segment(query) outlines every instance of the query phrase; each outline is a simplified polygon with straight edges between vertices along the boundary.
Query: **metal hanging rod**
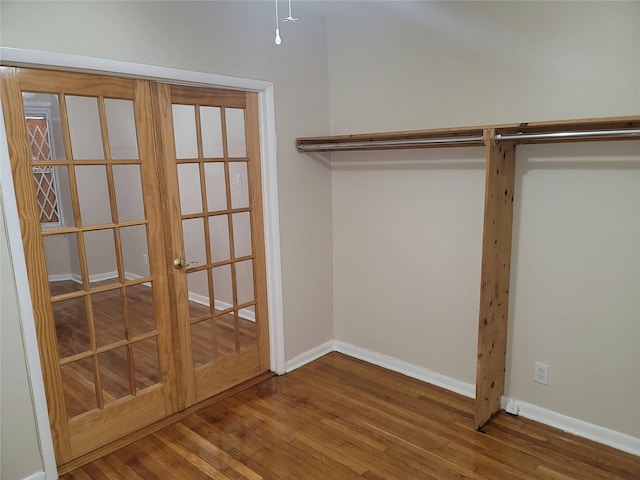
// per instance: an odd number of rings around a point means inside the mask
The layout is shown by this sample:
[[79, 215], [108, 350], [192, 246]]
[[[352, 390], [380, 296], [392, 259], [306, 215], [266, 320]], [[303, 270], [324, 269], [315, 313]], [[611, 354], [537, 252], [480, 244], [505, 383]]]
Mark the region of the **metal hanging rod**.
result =
[[576, 139], [595, 139], [604, 137], [611, 138], [617, 138], [640, 137], [640, 129], [620, 129], [616, 130], [603, 130], [581, 131], [553, 132], [529, 133], [501, 134], [495, 134], [495, 142], [515, 140], [542, 140], [547, 139], [551, 140]]
[[483, 135], [477, 135], [473, 136], [442, 137], [438, 138], [410, 139], [398, 140], [377, 140], [353, 142], [320, 143], [314, 144], [300, 144], [296, 147], [300, 151], [346, 150], [363, 148], [388, 147], [405, 147], [429, 145], [450, 144], [467, 144], [471, 143], [478, 144], [482, 144], [484, 140]]

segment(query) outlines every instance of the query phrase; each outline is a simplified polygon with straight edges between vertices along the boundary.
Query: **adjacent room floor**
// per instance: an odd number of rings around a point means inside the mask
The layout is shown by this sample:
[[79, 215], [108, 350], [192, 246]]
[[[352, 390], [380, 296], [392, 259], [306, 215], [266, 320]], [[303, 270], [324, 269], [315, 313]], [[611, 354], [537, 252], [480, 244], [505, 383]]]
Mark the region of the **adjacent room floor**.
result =
[[337, 353], [332, 353], [285, 376], [273, 377], [65, 475], [62, 479], [292, 479], [399, 479], [626, 479], [640, 478], [640, 458], [582, 439], [525, 419], [501, 413], [480, 432], [473, 429], [473, 400]]

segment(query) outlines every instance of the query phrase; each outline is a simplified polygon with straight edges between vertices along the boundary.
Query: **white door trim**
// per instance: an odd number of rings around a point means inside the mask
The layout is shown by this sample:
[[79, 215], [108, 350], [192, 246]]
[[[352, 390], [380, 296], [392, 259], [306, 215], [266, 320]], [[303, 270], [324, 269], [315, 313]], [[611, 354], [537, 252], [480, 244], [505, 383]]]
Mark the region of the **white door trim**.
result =
[[[278, 374], [285, 373], [284, 325], [283, 315], [277, 172], [277, 141], [275, 127], [274, 83], [248, 79], [112, 60], [32, 50], [0, 47], [0, 59], [7, 64], [93, 73], [101, 73], [183, 84], [220, 87], [258, 92], [259, 98], [260, 136], [265, 240], [270, 339], [271, 369]], [[32, 308], [13, 183], [8, 154], [6, 134], [2, 117], [0, 121], [0, 173], [1, 193], [5, 208], [9, 242], [17, 284], [24, 340], [35, 411], [46, 478], [57, 479], [57, 472], [49, 424]]]

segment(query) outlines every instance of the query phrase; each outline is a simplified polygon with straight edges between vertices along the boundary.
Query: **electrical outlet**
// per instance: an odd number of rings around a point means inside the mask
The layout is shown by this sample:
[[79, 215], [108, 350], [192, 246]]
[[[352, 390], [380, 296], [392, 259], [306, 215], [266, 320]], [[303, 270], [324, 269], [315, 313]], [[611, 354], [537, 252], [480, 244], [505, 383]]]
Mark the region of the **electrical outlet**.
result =
[[142, 260], [144, 265], [148, 265], [149, 261], [148, 263], [148, 256], [147, 254], [143, 254], [142, 256]]
[[550, 366], [546, 364], [539, 362], [535, 362], [534, 379], [535, 382], [540, 383], [546, 385], [548, 384], [549, 374], [549, 370]]
[[505, 407], [505, 411], [510, 414], [516, 416], [519, 414], [519, 406], [516, 401], [517, 400], [511, 399], [509, 399]]

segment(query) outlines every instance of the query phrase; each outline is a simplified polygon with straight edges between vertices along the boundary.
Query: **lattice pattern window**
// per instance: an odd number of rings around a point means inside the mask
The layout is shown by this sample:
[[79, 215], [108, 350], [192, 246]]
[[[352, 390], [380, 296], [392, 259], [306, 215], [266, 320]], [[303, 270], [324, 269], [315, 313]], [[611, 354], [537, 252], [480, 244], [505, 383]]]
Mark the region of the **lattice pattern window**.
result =
[[[43, 225], [59, 226], [61, 223], [61, 213], [58, 199], [56, 175], [53, 167], [47, 166], [32, 166], [34, 179], [36, 186], [36, 199], [38, 204], [40, 221]], [[37, 161], [46, 161], [52, 159], [52, 148], [49, 125], [46, 116], [27, 116], [26, 123], [29, 138], [32, 160]]]

